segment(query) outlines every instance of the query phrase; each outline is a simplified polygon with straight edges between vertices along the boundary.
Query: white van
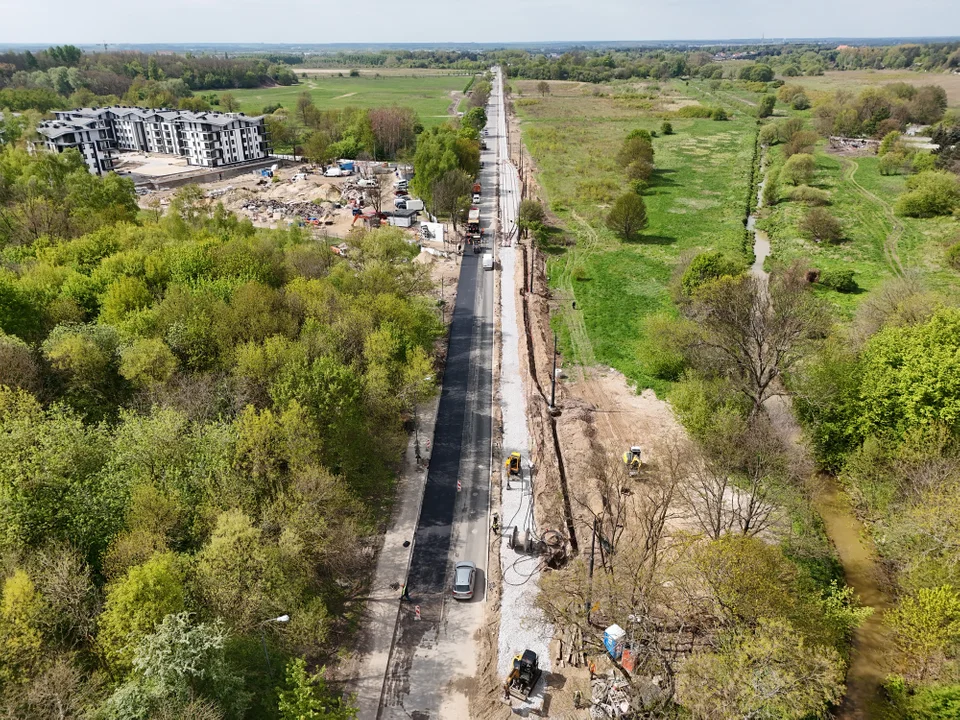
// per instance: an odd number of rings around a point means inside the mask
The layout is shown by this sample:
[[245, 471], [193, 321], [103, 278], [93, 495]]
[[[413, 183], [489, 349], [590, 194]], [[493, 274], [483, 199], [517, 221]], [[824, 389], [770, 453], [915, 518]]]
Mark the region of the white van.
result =
[[494, 262], [492, 253], [484, 253], [482, 256], [482, 266], [484, 270], [493, 270], [494, 266]]

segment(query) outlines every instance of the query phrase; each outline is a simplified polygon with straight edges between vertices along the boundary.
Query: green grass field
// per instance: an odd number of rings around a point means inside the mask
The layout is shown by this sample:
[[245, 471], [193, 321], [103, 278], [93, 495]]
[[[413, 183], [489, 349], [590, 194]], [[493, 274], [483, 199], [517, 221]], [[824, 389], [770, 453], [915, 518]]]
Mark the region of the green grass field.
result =
[[465, 75], [394, 75], [349, 77], [345, 72], [344, 77], [313, 75], [292, 86], [230, 91], [240, 101], [241, 111], [250, 114], [260, 114], [265, 106], [278, 103], [293, 109], [300, 94], [307, 90], [320, 110], [353, 106], [367, 108], [398, 105], [414, 108], [426, 127], [442, 124], [449, 116], [448, 110], [452, 101], [450, 91], [462, 91], [469, 78]]
[[[868, 292], [899, 272], [900, 265], [906, 271], [920, 274], [928, 287], [948, 294], [960, 290], [960, 275], [944, 266], [944, 251], [951, 240], [955, 240], [958, 233], [956, 221], [951, 218], [918, 219], [894, 217], [891, 208], [897, 197], [905, 189], [906, 175], [885, 176], [880, 174], [878, 157], [839, 158], [820, 149], [816, 152], [817, 170], [813, 185], [830, 193], [830, 205], [826, 208], [843, 223], [846, 240], [835, 245], [823, 244], [802, 238], [796, 227], [806, 211], [806, 206], [786, 199], [790, 186], [781, 186], [782, 201], [775, 207], [763, 210], [759, 226], [770, 233], [772, 248], [771, 261], [787, 263], [799, 259], [818, 269], [853, 269], [861, 292], [843, 295], [823, 288], [820, 294], [831, 303], [841, 316], [850, 316]], [[780, 160], [780, 147], [771, 148], [771, 161], [777, 165]]]
[[671, 118], [675, 134], [654, 138], [656, 174], [645, 196], [650, 225], [636, 242], [622, 243], [604, 225], [604, 217], [616, 196], [628, 190], [628, 181], [614, 157], [628, 131], [637, 128], [659, 131], [663, 113], [685, 102], [683, 83], [663, 87], [659, 98], [594, 96], [591, 87], [575, 83], [554, 83], [551, 94], [542, 99], [535, 94], [535, 83], [522, 81], [514, 83], [523, 96], [515, 101], [525, 143], [537, 162], [544, 198], [568, 238], [548, 246], [550, 282], [564, 301], [554, 320], [564, 354], [580, 364], [599, 363], [615, 367], [641, 386], [662, 389], [664, 383], [651, 376], [644, 320], [653, 313], [673, 311], [666, 286], [683, 254], [709, 248], [724, 250], [733, 256], [740, 256], [755, 120], [741, 110], [731, 122]]

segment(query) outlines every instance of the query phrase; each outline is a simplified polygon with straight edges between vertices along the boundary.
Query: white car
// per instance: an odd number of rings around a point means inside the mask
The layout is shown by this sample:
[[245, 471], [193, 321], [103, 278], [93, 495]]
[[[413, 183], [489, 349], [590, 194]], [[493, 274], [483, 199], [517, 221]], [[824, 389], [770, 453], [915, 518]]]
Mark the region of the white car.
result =
[[378, 184], [376, 180], [372, 179], [363, 178], [358, 181], [357, 185], [360, 187], [369, 188], [377, 187]]

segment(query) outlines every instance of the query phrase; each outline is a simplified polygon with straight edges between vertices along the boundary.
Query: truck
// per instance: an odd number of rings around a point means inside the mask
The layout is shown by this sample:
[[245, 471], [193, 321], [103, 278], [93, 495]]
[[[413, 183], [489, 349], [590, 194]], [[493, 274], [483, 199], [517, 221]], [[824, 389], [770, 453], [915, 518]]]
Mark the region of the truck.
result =
[[478, 207], [471, 206], [468, 213], [467, 232], [468, 241], [474, 241], [479, 242], [481, 238], [480, 219], [480, 211]]
[[472, 190], [472, 202], [477, 205], [481, 200], [481, 184], [478, 182], [473, 185]]
[[422, 200], [409, 197], [400, 197], [395, 200], [395, 206], [397, 209], [414, 210], [424, 211], [424, 204]]

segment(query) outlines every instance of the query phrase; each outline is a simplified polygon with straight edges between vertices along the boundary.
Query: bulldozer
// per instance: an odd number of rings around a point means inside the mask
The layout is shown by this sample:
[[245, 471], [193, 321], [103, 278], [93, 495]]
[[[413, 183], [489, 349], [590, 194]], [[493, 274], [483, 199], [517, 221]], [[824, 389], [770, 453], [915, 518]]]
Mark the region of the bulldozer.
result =
[[523, 653], [514, 657], [511, 673], [507, 676], [504, 686], [506, 694], [521, 700], [526, 700], [533, 690], [542, 674], [538, 666], [538, 658], [536, 653], [526, 648]]
[[505, 465], [510, 475], [521, 475], [521, 454], [518, 452], [512, 452], [505, 462]]
[[632, 446], [628, 451], [624, 452], [622, 459], [630, 477], [636, 477], [639, 473], [642, 466], [641, 453], [641, 448], [638, 446]]

